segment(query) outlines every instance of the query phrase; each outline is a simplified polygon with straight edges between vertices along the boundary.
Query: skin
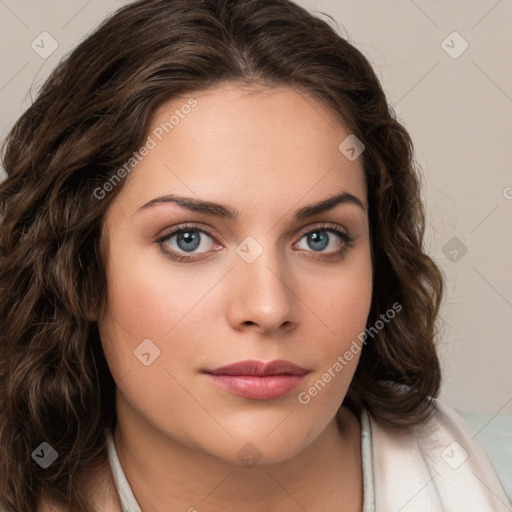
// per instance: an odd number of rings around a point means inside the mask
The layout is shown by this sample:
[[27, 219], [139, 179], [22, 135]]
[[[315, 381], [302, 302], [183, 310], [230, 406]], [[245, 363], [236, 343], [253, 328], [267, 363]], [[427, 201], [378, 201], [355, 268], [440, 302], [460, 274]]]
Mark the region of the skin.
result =
[[[305, 406], [296, 397], [320, 379], [365, 328], [371, 301], [372, 273], [365, 179], [362, 158], [349, 162], [337, 147], [350, 134], [323, 104], [289, 87], [251, 91], [230, 84], [193, 95], [198, 104], [138, 163], [107, 212], [102, 232], [107, 244], [108, 302], [99, 322], [103, 350], [117, 387], [117, 425], [113, 436], [120, 461], [135, 496], [144, 512], [167, 510], [203, 511], [317, 511], [362, 510], [362, 482], [359, 420], [347, 408], [340, 408], [341, 429], [334, 421], [356, 368], [360, 352]], [[201, 371], [248, 359], [267, 361], [283, 358], [310, 370], [300, 388], [280, 399], [256, 400], [237, 396], [216, 386]], [[191, 251], [197, 262], [174, 262], [155, 241], [185, 222], [211, 229], [211, 235], [191, 230], [201, 238], [201, 245]], [[236, 220], [193, 212], [171, 203], [162, 203], [137, 211], [151, 199], [171, 193], [229, 205], [241, 212]], [[301, 221], [292, 220], [294, 210], [330, 197], [343, 190], [359, 198], [363, 208], [349, 202]], [[190, 98], [182, 96], [162, 105], [153, 118], [150, 134]], [[236, 248], [250, 235], [264, 251], [250, 264], [237, 254]], [[346, 243], [337, 234], [321, 230], [326, 221], [349, 233], [355, 241], [339, 260], [331, 255]], [[146, 338], [161, 352], [147, 367], [133, 353]], [[249, 442], [262, 454], [256, 465], [247, 467], [236, 454]], [[308, 242], [307, 233], [317, 230], [329, 236], [329, 246], [318, 251]], [[163, 243], [168, 249], [187, 255], [174, 234]]]

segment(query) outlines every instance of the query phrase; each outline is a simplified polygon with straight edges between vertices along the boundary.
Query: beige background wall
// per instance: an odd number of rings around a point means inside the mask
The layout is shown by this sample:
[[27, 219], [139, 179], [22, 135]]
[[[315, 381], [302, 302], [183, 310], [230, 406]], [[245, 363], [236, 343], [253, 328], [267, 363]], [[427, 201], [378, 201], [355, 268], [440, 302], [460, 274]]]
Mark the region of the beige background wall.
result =
[[[372, 63], [400, 120], [409, 131], [415, 143], [417, 159], [425, 174], [425, 197], [428, 214], [428, 250], [446, 273], [447, 288], [442, 314], [445, 324], [440, 348], [445, 372], [442, 398], [456, 408], [492, 414], [512, 413], [512, 140], [512, 0], [391, 0], [300, 0], [300, 4], [311, 10], [331, 14], [338, 22], [340, 33], [358, 47]], [[120, 0], [0, 0], [0, 140], [17, 118], [30, 104], [42, 82], [57, 61], [114, 9], [127, 2]], [[55, 44], [59, 45], [50, 56], [45, 58]]]

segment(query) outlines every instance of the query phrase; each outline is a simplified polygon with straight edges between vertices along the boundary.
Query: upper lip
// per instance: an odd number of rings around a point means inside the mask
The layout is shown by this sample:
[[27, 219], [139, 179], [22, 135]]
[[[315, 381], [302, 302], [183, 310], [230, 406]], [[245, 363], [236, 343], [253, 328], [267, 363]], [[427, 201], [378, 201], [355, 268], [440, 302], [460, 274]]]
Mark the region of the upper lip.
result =
[[211, 370], [206, 370], [205, 373], [220, 375], [246, 375], [259, 376], [282, 375], [305, 375], [309, 371], [291, 362], [284, 360], [276, 360], [266, 363], [254, 360], [245, 360], [224, 366]]

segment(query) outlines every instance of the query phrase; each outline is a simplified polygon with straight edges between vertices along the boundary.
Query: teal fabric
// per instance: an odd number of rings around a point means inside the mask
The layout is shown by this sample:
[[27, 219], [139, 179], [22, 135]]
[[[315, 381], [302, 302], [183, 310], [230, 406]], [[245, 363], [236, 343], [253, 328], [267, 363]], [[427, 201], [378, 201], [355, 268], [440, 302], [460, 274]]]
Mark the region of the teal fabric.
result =
[[488, 454], [509, 499], [512, 505], [512, 416], [506, 415], [493, 415], [479, 414], [466, 411], [457, 411], [469, 425]]

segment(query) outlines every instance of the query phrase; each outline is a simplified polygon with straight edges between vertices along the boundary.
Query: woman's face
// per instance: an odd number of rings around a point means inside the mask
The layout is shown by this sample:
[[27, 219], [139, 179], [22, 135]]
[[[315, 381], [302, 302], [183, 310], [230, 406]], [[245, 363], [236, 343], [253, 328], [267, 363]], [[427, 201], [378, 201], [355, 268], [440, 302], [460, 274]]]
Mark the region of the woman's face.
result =
[[[364, 330], [371, 303], [372, 273], [366, 191], [362, 158], [348, 159], [338, 147], [350, 135], [322, 104], [290, 88], [282, 87], [250, 94], [244, 89], [229, 86], [175, 99], [161, 107], [153, 118], [146, 147], [134, 158], [138, 161], [106, 215], [103, 233], [107, 241], [108, 305], [99, 323], [103, 349], [117, 388], [118, 423], [138, 435], [154, 434], [236, 464], [251, 457], [268, 463], [286, 460], [303, 450], [332, 422], [344, 398], [359, 360], [360, 334]], [[305, 369], [297, 374], [277, 363], [266, 376], [251, 375], [251, 366], [220, 372], [215, 376], [206, 372], [247, 360], [265, 363], [282, 359]], [[307, 208], [344, 193], [330, 208]], [[171, 195], [200, 205], [187, 208], [171, 201]], [[169, 233], [176, 228], [185, 228], [180, 234]]]

